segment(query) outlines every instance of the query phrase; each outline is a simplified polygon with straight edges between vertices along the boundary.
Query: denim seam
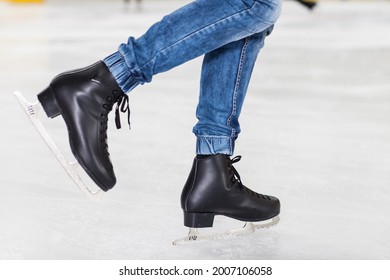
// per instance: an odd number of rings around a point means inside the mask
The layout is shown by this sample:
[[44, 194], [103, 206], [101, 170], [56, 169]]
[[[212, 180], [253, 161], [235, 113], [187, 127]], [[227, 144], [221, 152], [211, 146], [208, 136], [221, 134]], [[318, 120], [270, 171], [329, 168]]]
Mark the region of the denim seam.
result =
[[237, 76], [234, 89], [232, 103], [232, 112], [227, 121], [227, 125], [231, 128], [231, 138], [235, 138], [236, 136], [236, 130], [231, 126], [231, 122], [234, 116], [236, 116], [237, 110], [237, 96], [239, 89], [242, 74], [243, 68], [243, 61], [246, 54], [246, 51], [250, 41], [250, 37], [247, 37], [243, 46], [242, 49], [238, 66], [237, 75]]

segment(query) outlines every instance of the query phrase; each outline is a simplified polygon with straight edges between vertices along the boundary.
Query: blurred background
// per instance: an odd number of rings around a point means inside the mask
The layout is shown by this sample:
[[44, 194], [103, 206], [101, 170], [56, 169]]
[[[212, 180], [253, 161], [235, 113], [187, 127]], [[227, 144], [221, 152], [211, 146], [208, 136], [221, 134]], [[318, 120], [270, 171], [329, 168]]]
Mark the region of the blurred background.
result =
[[[259, 192], [278, 196], [282, 202], [281, 221], [276, 227], [239, 238], [175, 247], [170, 242], [186, 234], [179, 202], [180, 194], [195, 155], [195, 138], [192, 134], [199, 89], [199, 80], [202, 58], [198, 58], [168, 72], [155, 76], [152, 83], [137, 88], [131, 95], [132, 129], [115, 130], [111, 119], [108, 144], [119, 183], [99, 202], [89, 201], [80, 193], [55, 160], [20, 108], [12, 93], [18, 89], [32, 102], [58, 73], [88, 65], [109, 55], [130, 36], [138, 37], [163, 16], [189, 2], [184, 0], [145, 0], [141, 1], [99, 0], [5, 1], [0, 3], [0, 231], [0, 259], [390, 259], [390, 65], [390, 1], [349, 0], [341, 1], [285, 1], [281, 16], [259, 57], [241, 117], [242, 133], [237, 141], [236, 152], [244, 156], [237, 167], [245, 185]], [[71, 160], [66, 130], [61, 119], [48, 120], [43, 116], [42, 120], [58, 145]], [[214, 230], [241, 226], [236, 221], [218, 217]]]

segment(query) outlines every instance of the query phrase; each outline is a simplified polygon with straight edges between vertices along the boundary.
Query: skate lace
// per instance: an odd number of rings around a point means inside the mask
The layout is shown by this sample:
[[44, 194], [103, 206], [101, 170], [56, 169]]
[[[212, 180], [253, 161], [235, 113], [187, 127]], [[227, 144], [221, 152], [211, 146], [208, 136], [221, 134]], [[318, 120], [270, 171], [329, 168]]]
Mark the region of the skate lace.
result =
[[126, 113], [127, 111], [128, 116], [128, 120], [129, 128], [131, 128], [130, 123], [130, 117], [129, 98], [127, 95], [116, 90], [115, 89], [111, 95], [107, 96], [106, 101], [103, 105], [105, 112], [101, 113], [100, 130], [100, 142], [109, 156], [107, 141], [108, 116], [108, 115], [112, 110], [115, 103], [116, 103], [115, 116], [115, 121], [117, 129], [121, 128], [120, 116], [120, 112]]
[[121, 94], [117, 102], [115, 113], [115, 121], [117, 129], [120, 129], [121, 127], [120, 116], [120, 112], [125, 113], [127, 112], [127, 114], [129, 129], [131, 129], [130, 118], [129, 98], [127, 94], [125, 94]]
[[260, 198], [263, 199], [271, 199], [268, 196], [255, 192], [243, 185], [241, 178], [238, 172], [234, 166], [233, 165], [241, 160], [241, 156], [237, 156], [230, 160], [228, 157], [228, 165], [231, 183], [238, 183], [238, 189], [242, 192], [246, 193], [254, 197]]

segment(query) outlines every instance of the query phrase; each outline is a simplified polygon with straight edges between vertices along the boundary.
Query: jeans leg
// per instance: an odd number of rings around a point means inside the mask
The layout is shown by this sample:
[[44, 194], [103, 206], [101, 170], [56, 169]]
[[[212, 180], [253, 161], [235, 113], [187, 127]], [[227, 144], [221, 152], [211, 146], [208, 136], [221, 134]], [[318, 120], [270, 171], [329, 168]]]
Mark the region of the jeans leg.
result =
[[238, 120], [258, 53], [264, 44], [265, 37], [271, 33], [273, 26], [259, 33], [247, 37], [238, 41], [230, 43], [205, 55], [202, 68], [200, 93], [199, 102], [196, 113], [198, 121], [193, 130], [197, 137], [196, 154], [223, 154], [232, 155], [234, 151], [234, 144], [237, 137], [240, 132], [240, 126]]
[[130, 37], [127, 43], [120, 45], [119, 50], [103, 60], [111, 71], [122, 90], [128, 92], [139, 84], [150, 82], [155, 74], [163, 72], [194, 58], [212, 51], [232, 42], [240, 40], [254, 34], [261, 32], [274, 24], [280, 14], [281, 0], [196, 0], [166, 16], [160, 21], [151, 26], [144, 35], [137, 39]]

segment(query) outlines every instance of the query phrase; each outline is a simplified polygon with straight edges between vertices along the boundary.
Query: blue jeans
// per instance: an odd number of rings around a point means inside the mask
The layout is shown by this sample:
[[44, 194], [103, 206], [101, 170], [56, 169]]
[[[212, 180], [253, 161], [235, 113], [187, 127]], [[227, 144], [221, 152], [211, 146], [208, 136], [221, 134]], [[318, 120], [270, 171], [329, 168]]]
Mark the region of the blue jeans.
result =
[[200, 96], [196, 114], [198, 121], [192, 130], [197, 137], [196, 154], [223, 154], [232, 155], [234, 151], [234, 143], [240, 131], [239, 117], [257, 55], [264, 44], [265, 37], [271, 33], [273, 26], [280, 14], [281, 0], [197, 0], [175, 11], [150, 27], [144, 35], [137, 39], [130, 37], [127, 43], [120, 46], [118, 51], [103, 59], [121, 88], [126, 93], [134, 89], [137, 85], [151, 82], [153, 75], [163, 72], [199, 56], [204, 55], [201, 75]]

